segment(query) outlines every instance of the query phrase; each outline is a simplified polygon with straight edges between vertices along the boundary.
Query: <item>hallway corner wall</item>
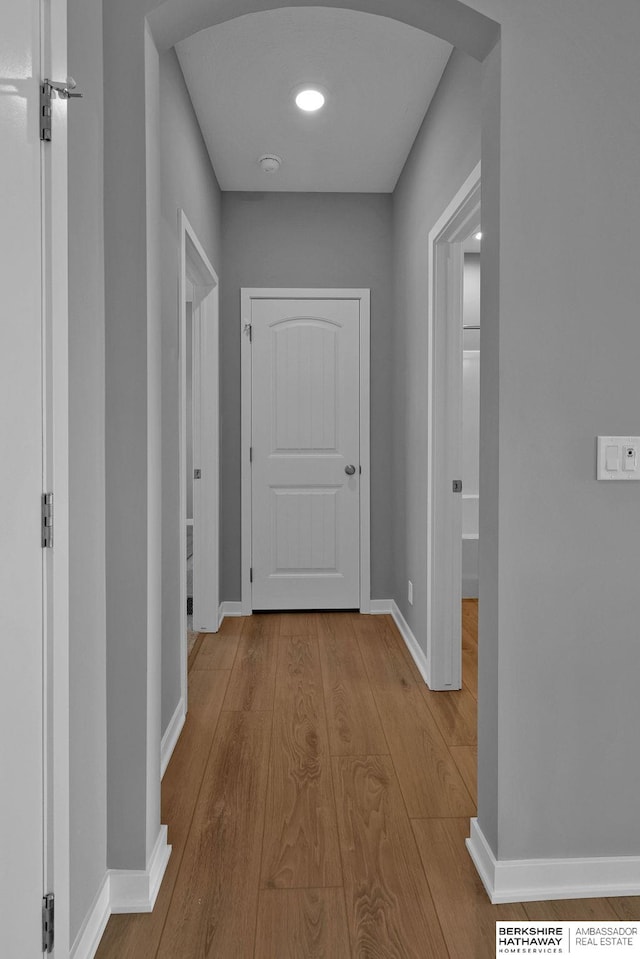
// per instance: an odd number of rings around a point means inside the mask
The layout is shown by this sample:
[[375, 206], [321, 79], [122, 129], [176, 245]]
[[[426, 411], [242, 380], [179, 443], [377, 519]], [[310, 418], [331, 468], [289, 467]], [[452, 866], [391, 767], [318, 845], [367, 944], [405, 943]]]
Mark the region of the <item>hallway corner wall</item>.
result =
[[[161, 477], [149, 474], [150, 430], [157, 422], [157, 410], [150, 408], [151, 385], [158, 379], [150, 365], [157, 362], [158, 319], [149, 316], [148, 291], [147, 200], [155, 184], [147, 183], [147, 149], [146, 136], [148, 71], [145, 26], [139, 5], [126, 0], [113, 0], [103, 5], [104, 107], [105, 368], [106, 534], [107, 719], [107, 862], [108, 868], [145, 870], [152, 848], [151, 835], [159, 832], [159, 774], [160, 728], [152, 729], [151, 710], [159, 716], [159, 671], [160, 637], [149, 628], [149, 607], [159, 605], [160, 584], [154, 570], [160, 558], [150, 558], [149, 504], [158, 498]], [[151, 783], [150, 772], [156, 766], [158, 783]], [[158, 690], [152, 686], [158, 671]]]
[[[480, 509], [479, 823], [499, 860], [616, 859], [640, 854], [637, 824], [640, 706], [636, 688], [640, 662], [637, 617], [637, 547], [640, 517], [634, 485], [596, 482], [595, 437], [606, 432], [633, 433], [638, 422], [638, 380], [640, 275], [638, 271], [640, 200], [637, 184], [639, 74], [633, 63], [640, 31], [640, 7], [635, 0], [613, 0], [605, 10], [599, 0], [490, 1], [489, 5], [503, 24], [499, 68], [492, 62], [490, 82], [499, 90], [499, 113], [483, 130], [483, 228]], [[621, 888], [620, 873], [610, 882], [603, 865], [601, 890]]]
[[[454, 50], [393, 194], [394, 234], [394, 278], [395, 300], [394, 328], [392, 489], [396, 492], [392, 499], [393, 565], [395, 576], [392, 595], [424, 652], [427, 623], [426, 587], [427, 579], [427, 445], [428, 349], [427, 324], [429, 281], [427, 268], [429, 232], [451, 199], [480, 160], [482, 65], [467, 55]], [[413, 583], [413, 606], [407, 603], [407, 580]]]
[[107, 819], [106, 728], [105, 522], [105, 353], [103, 168], [102, 0], [68, 0], [68, 51], [70, 72], [76, 77], [84, 99], [69, 101], [68, 122], [69, 256], [69, 541], [70, 620], [69, 641], [70, 697], [70, 943], [74, 941], [104, 879], [106, 868]]
[[181, 693], [180, 650], [180, 551], [183, 542], [179, 522], [179, 391], [178, 368], [178, 299], [179, 251], [178, 210], [183, 209], [219, 277], [221, 273], [222, 246], [221, 237], [221, 194], [195, 114], [176, 54], [173, 49], [160, 54], [160, 166], [161, 212], [160, 235], [162, 339], [162, 715], [161, 727], [163, 736], [178, 705]]

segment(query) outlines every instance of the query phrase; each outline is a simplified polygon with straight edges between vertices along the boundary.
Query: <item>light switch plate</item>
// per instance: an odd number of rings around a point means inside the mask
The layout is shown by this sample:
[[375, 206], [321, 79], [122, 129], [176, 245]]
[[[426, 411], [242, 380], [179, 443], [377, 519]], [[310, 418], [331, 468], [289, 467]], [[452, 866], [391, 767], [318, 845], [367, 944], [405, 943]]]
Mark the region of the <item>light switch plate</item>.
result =
[[626, 436], [598, 436], [597, 459], [597, 480], [640, 480], [640, 437]]

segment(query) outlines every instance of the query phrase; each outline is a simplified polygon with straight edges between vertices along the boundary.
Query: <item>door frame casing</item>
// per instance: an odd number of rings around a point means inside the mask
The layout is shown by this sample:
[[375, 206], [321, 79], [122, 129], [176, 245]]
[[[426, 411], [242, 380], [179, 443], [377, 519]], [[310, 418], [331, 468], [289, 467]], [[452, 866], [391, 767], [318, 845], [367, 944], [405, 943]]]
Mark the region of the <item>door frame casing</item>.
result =
[[[206, 507], [207, 522], [206, 543], [209, 552], [213, 553], [215, 574], [208, 588], [212, 606], [215, 610], [215, 620], [205, 624], [209, 632], [217, 631], [219, 602], [219, 442], [219, 352], [218, 347], [219, 325], [219, 279], [184, 211], [180, 209], [178, 213], [179, 248], [180, 265], [178, 288], [179, 326], [178, 339], [179, 417], [179, 503], [180, 525], [180, 649], [181, 695], [186, 713], [187, 705], [187, 670], [188, 660], [187, 637], [187, 566], [186, 551], [183, 547], [186, 535], [187, 505], [186, 471], [187, 467], [187, 409], [186, 304], [188, 284], [193, 286], [193, 318], [198, 312], [202, 337], [207, 339], [206, 353], [212, 357], [206, 385], [208, 400], [207, 424], [210, 438], [209, 453], [200, 464], [208, 491]], [[194, 600], [195, 596], [196, 557], [194, 550]], [[194, 491], [194, 547], [195, 543], [195, 489]], [[199, 385], [203, 387], [202, 378], [198, 377]]]
[[462, 242], [480, 225], [481, 167], [479, 162], [448, 205], [429, 233], [428, 248], [429, 294], [428, 298], [427, 535], [427, 683], [431, 689], [460, 689], [462, 684], [461, 639], [461, 534], [462, 494], [452, 492], [452, 480], [461, 478], [462, 458], [462, 288], [463, 263]]
[[246, 328], [251, 324], [252, 300], [263, 299], [358, 300], [360, 329], [359, 364], [360, 385], [359, 393], [360, 455], [360, 613], [369, 613], [371, 604], [370, 540], [370, 290], [362, 288], [325, 289], [297, 288], [241, 288], [241, 343], [241, 615], [251, 615], [253, 610], [250, 571], [252, 563], [252, 480], [250, 454], [252, 438], [252, 364], [251, 341]]

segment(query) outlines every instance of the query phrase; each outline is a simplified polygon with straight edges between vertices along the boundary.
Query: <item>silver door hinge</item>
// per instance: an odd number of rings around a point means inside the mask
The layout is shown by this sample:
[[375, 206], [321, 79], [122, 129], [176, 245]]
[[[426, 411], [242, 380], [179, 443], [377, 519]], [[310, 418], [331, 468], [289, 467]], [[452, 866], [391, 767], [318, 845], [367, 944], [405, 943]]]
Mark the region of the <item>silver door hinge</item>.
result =
[[66, 81], [62, 82], [53, 81], [45, 78], [40, 85], [40, 140], [50, 142], [52, 138], [51, 122], [52, 112], [51, 102], [53, 97], [57, 96], [61, 99], [82, 98], [83, 94], [74, 92], [76, 85], [75, 79], [69, 77]]
[[253, 581], [253, 570], [251, 566], [250, 571], [250, 583], [254, 582]]
[[249, 454], [249, 458], [250, 464], [252, 461], [252, 447], [250, 447]]
[[250, 323], [245, 323], [244, 328], [244, 333], [248, 336], [249, 342], [252, 342], [252, 324]]
[[197, 468], [195, 469], [194, 470], [194, 480], [201, 479], [201, 469]]
[[452, 484], [452, 488], [454, 493], [461, 493], [462, 491], [462, 480], [453, 480]]
[[54, 944], [54, 895], [51, 893], [44, 896], [42, 902], [42, 951], [45, 953], [52, 953]]
[[40, 86], [40, 140], [45, 141], [51, 141], [51, 96], [52, 88], [46, 79]]
[[43, 493], [41, 500], [41, 544], [43, 548], [53, 548], [53, 543], [54, 522], [53, 509], [53, 493]]

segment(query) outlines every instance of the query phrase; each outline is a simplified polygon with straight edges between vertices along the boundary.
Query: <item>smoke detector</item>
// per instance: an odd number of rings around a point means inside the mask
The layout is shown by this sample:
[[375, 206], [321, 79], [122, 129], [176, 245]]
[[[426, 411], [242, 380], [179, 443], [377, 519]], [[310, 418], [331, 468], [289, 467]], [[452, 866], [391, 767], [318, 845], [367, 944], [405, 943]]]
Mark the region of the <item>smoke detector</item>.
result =
[[263, 172], [268, 173], [274, 173], [278, 171], [282, 163], [281, 157], [271, 154], [266, 154], [259, 158], [258, 162]]

